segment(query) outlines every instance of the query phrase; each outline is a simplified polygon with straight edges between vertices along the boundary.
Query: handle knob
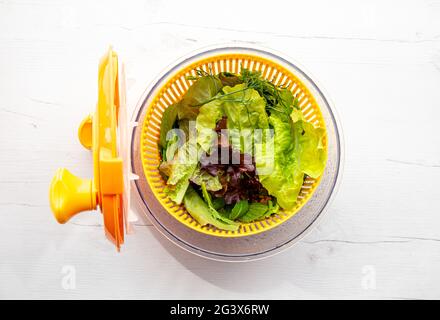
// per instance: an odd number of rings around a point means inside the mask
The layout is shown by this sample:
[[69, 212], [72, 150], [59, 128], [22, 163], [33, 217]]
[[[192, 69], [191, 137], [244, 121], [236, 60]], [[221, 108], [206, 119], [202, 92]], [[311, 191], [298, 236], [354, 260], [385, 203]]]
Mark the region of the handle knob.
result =
[[93, 135], [93, 115], [89, 114], [91, 115], [89, 115], [83, 119], [78, 129], [78, 135], [80, 143], [87, 149], [91, 149], [92, 147], [93, 139], [92, 141]]
[[50, 202], [51, 208], [56, 219], [60, 223], [65, 223], [73, 216], [82, 211], [92, 210], [96, 209], [96, 193], [93, 189], [92, 179], [83, 179], [74, 175], [64, 168], [59, 168], [51, 182], [50, 191]]

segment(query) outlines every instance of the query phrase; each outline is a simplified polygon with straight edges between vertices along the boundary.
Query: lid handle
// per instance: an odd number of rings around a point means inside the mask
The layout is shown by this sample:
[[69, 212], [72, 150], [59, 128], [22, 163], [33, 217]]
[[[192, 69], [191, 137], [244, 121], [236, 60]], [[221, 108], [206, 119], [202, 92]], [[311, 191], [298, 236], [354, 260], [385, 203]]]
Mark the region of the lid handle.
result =
[[78, 131], [78, 135], [80, 143], [87, 149], [92, 149], [93, 137], [92, 130], [93, 132], [93, 116], [94, 115], [90, 114], [88, 116], [83, 119], [79, 127]]
[[96, 193], [93, 189], [92, 179], [83, 179], [74, 175], [64, 168], [59, 168], [51, 182], [50, 191], [50, 202], [51, 208], [56, 219], [60, 223], [65, 223], [72, 217], [81, 211], [94, 210], [96, 209]]

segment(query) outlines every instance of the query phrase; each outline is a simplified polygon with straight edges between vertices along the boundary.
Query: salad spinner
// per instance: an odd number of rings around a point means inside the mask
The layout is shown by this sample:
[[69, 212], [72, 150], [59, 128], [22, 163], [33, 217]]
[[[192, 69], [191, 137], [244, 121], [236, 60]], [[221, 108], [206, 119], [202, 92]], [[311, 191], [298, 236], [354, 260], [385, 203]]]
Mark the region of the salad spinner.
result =
[[[204, 257], [227, 261], [242, 261], [263, 258], [281, 251], [296, 242], [321, 216], [334, 196], [341, 177], [343, 158], [343, 147], [340, 124], [327, 97], [311, 76], [290, 59], [266, 49], [244, 46], [218, 46], [199, 51], [180, 59], [156, 78], [140, 99], [130, 120], [126, 114], [124, 66], [112, 48], [100, 59], [98, 78], [98, 99], [95, 112], [85, 117], [78, 129], [79, 142], [86, 148], [91, 150], [93, 155], [93, 179], [85, 179], [77, 177], [64, 168], [58, 169], [50, 185], [50, 204], [57, 222], [64, 223], [79, 212], [100, 209], [103, 216], [105, 234], [119, 250], [131, 222], [136, 221], [139, 216], [146, 216], [161, 233], [178, 246]], [[307, 178], [304, 182], [295, 207], [288, 211], [282, 210], [266, 219], [241, 225], [238, 231], [221, 230], [209, 225], [202, 226], [188, 214], [184, 206], [175, 204], [164, 191], [166, 183], [159, 172], [160, 156], [158, 145], [161, 119], [165, 109], [182, 98], [191, 84], [187, 76], [194, 75], [196, 68], [216, 73], [224, 72], [239, 73], [241, 67], [261, 72], [262, 76], [276, 84], [289, 83], [288, 88], [298, 98], [300, 107], [306, 119], [318, 127], [325, 128], [324, 146], [327, 151], [327, 163], [323, 174], [317, 179]]]

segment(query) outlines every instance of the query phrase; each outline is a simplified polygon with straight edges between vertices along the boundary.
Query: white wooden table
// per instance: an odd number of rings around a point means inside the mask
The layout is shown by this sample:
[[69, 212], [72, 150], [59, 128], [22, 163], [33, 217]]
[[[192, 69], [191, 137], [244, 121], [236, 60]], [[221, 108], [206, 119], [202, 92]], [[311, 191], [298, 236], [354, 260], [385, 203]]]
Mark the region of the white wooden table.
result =
[[[259, 4], [255, 1], [222, 1], [218, 3], [158, 0], [125, 2], [101, 1], [17, 1], [1, 0], [0, 5], [0, 298], [211, 298], [216, 299], [269, 298], [440, 298], [440, 1], [309, 1]], [[327, 216], [316, 229], [291, 249], [269, 259], [243, 264], [217, 263], [189, 254], [169, 243], [149, 224], [139, 224], [134, 235], [129, 236], [120, 254], [104, 237], [100, 213], [80, 214], [67, 225], [58, 225], [53, 218], [48, 203], [48, 186], [56, 167], [65, 166], [79, 176], [92, 176], [91, 155], [77, 142], [77, 126], [84, 116], [92, 110], [96, 100], [97, 62], [110, 43], [126, 61], [129, 111], [131, 111], [147, 84], [173, 60], [193, 50], [210, 44], [245, 41], [279, 50], [301, 62], [327, 89], [341, 117], [346, 141], [346, 162], [343, 182]], [[62, 279], [73, 269], [75, 278], [69, 282]]]

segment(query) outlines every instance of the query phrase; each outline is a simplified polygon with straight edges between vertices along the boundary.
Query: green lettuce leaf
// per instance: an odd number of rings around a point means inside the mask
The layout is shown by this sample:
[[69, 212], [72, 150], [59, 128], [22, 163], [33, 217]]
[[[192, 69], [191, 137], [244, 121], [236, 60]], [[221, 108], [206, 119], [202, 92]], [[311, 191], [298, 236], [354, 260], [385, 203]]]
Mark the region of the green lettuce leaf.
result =
[[272, 202], [273, 201], [269, 201], [267, 205], [266, 204], [258, 203], [252, 203], [247, 206], [246, 210], [243, 215], [238, 216], [238, 218], [241, 222], [248, 223], [254, 221], [263, 219], [268, 217], [273, 214], [278, 212], [279, 210], [279, 205], [276, 203], [274, 206]]
[[168, 132], [172, 129], [177, 118], [177, 114], [179, 106], [179, 103], [171, 105], [170, 106], [166, 108], [164, 112], [161, 120], [160, 133], [159, 145], [163, 148], [166, 148], [167, 144], [167, 136]]
[[192, 182], [202, 187], [202, 183], [206, 185], [206, 189], [210, 191], [217, 191], [223, 188], [219, 180], [218, 176], [213, 176], [206, 172], [207, 171], [203, 171], [199, 168], [196, 168], [196, 169], [193, 173], [190, 179]]
[[277, 104], [278, 105], [283, 106], [286, 108], [291, 108], [294, 104], [294, 97], [291, 91], [287, 89], [279, 89], [279, 100]]
[[240, 72], [242, 81], [249, 87], [253, 88], [265, 99], [266, 103], [266, 110], [270, 113], [275, 110], [284, 114], [288, 118], [290, 114], [292, 107], [297, 108], [297, 100], [293, 96], [290, 90], [286, 89], [287, 82], [280, 85], [276, 85], [269, 81], [263, 78], [261, 72], [257, 71], [251, 71], [243, 67]]
[[162, 160], [166, 161], [170, 161], [173, 160], [176, 153], [179, 147], [179, 135], [174, 131], [170, 131], [171, 135], [171, 137], [167, 142], [165, 153], [165, 158]]
[[[272, 159], [270, 157], [270, 152], [265, 153], [260, 151], [256, 153], [256, 163], [258, 172], [264, 172], [264, 174], [259, 174], [260, 181], [270, 194], [276, 197], [279, 205], [285, 209], [289, 209], [293, 208], [304, 181], [304, 173], [316, 179], [321, 175], [325, 167], [326, 159], [326, 153], [322, 141], [325, 135], [324, 129], [320, 128], [316, 128], [310, 123], [305, 120], [300, 110], [293, 108], [290, 119], [285, 117], [285, 113], [272, 111], [269, 121], [274, 131], [274, 136], [263, 145], [262, 149], [272, 146], [274, 154]], [[272, 171], [267, 171], [268, 164], [273, 159]]]
[[217, 133], [215, 131], [216, 123], [222, 118], [223, 114], [223, 110], [221, 101], [218, 98], [200, 107], [200, 110], [196, 120], [197, 140], [198, 143], [203, 150], [204, 151], [210, 153], [212, 147], [216, 137], [217, 137]]
[[243, 216], [239, 218], [240, 221], [246, 223], [250, 222], [264, 218], [266, 213], [268, 210], [268, 205], [267, 205], [260, 203], [255, 202], [250, 204], [248, 209], [247, 211]]
[[273, 205], [272, 201], [269, 201], [268, 204], [268, 209], [266, 213], [265, 214], [265, 218], [270, 216], [278, 212], [280, 207], [278, 203], [275, 203], [275, 205]]
[[[166, 148], [162, 149], [162, 161], [160, 164], [158, 169], [164, 178], [168, 178], [171, 175], [172, 171], [173, 164], [175, 160], [176, 153], [182, 145], [181, 136], [183, 136], [183, 131], [178, 131], [178, 129], [173, 129], [170, 132], [171, 138], [167, 141]], [[182, 135], [178, 135], [181, 133]]]
[[252, 154], [252, 150], [249, 150], [253, 143], [253, 129], [267, 129], [269, 126], [267, 114], [265, 110], [265, 101], [256, 90], [247, 88], [245, 84], [239, 84], [232, 87], [227, 86], [223, 88], [224, 95], [221, 99], [223, 106], [224, 112], [227, 117], [227, 126], [230, 131], [229, 132], [231, 143], [233, 147], [243, 152]]
[[163, 190], [167, 193], [171, 200], [178, 204], [181, 204], [183, 200], [188, 187], [189, 187], [189, 181], [186, 179], [181, 179], [176, 185], [170, 186], [169, 185]]
[[[211, 197], [206, 188], [206, 186], [203, 182], [201, 187], [202, 191], [202, 194], [204, 199], [208, 206], [210, 212], [214, 219], [218, 220], [225, 224], [235, 227], [234, 231], [235, 230], [237, 230], [239, 226], [239, 223], [233, 221], [219, 213], [213, 206]], [[234, 230], [232, 229], [226, 229], [229, 230]]]
[[218, 76], [223, 86], [228, 86], [233, 87], [238, 84], [242, 83], [244, 81], [237, 75], [232, 73], [226, 72], [220, 72]]
[[322, 175], [324, 170], [327, 158], [327, 154], [324, 148], [323, 139], [325, 136], [325, 130], [322, 128], [317, 128], [311, 123], [306, 121], [300, 111], [294, 109], [291, 115], [292, 120], [294, 124], [295, 135], [296, 141], [295, 145], [298, 156], [299, 166], [304, 173], [315, 179]]
[[191, 186], [187, 190], [183, 202], [186, 209], [194, 219], [198, 221], [202, 225], [210, 224], [220, 229], [235, 231], [239, 229], [239, 224], [235, 223], [232, 224], [226, 223], [214, 217], [208, 205], [197, 193]]
[[184, 142], [188, 140], [190, 135], [190, 120], [188, 119], [183, 119], [178, 121], [178, 126], [182, 133], [182, 137], [183, 137], [182, 141]]
[[158, 168], [163, 178], [166, 179], [171, 175], [172, 169], [172, 161], [164, 161], [160, 163], [159, 168]]
[[222, 83], [218, 77], [214, 76], [202, 76], [197, 79], [189, 88], [183, 97], [177, 109], [178, 119], [195, 119], [199, 112], [199, 107], [212, 98], [222, 89]]
[[240, 201], [236, 203], [232, 209], [230, 214], [229, 217], [232, 220], [234, 220], [241, 217], [245, 215], [249, 209], [249, 204], [247, 200], [240, 200]]
[[221, 213], [219, 210], [221, 210], [225, 208], [225, 202], [224, 198], [219, 197], [217, 198], [216, 196], [216, 198], [212, 200], [212, 204], [214, 208], [215, 209], [219, 211]]
[[193, 142], [187, 141], [183, 145], [179, 150], [172, 164], [171, 172], [168, 179], [167, 184], [166, 192], [169, 194], [170, 198], [178, 204], [180, 204], [182, 201], [186, 191], [189, 185], [189, 179], [193, 174], [196, 169], [199, 158], [199, 152], [197, 146]]
[[272, 174], [260, 177], [260, 181], [270, 194], [276, 197], [280, 206], [285, 209], [289, 209], [293, 208], [295, 204], [303, 183], [304, 175], [294, 161], [289, 160], [283, 155], [276, 157], [275, 162], [274, 169]]
[[[285, 209], [290, 209], [294, 207], [298, 195], [303, 183], [304, 175], [295, 156], [294, 147], [294, 140], [292, 122], [290, 121], [285, 122], [285, 118], [283, 113], [276, 112], [272, 112], [269, 121], [274, 131], [274, 135], [263, 142], [262, 151], [256, 153], [255, 157], [257, 169], [260, 181], [270, 194], [276, 197], [280, 206]], [[271, 158], [271, 151], [264, 152], [264, 150], [270, 150], [272, 147], [273, 153]], [[269, 165], [267, 164], [273, 162]]]

